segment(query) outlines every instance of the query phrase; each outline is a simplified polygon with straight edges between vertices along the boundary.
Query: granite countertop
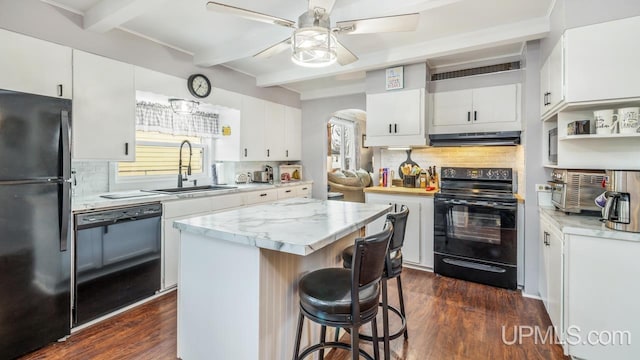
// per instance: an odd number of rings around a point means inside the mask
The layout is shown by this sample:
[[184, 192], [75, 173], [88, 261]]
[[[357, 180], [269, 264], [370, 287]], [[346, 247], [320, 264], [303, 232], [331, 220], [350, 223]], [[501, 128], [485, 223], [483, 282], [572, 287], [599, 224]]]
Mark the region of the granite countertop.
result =
[[[304, 185], [312, 184], [312, 181], [300, 181], [296, 182], [268, 184], [255, 183], [227, 185], [238, 187], [234, 189], [205, 191], [188, 192], [175, 194], [168, 194], [156, 193], [140, 190], [124, 191], [118, 192], [104, 193], [72, 198], [72, 211], [78, 212], [140, 204], [155, 202], [175, 200], [205, 197], [244, 192], [257, 191], [282, 187]], [[115, 194], [129, 197], [118, 199], [109, 199], [100, 196], [108, 194]]]
[[[398, 187], [394, 186], [390, 187], [374, 186], [372, 187], [368, 187], [364, 189], [364, 193], [374, 193], [389, 194], [406, 195], [429, 196], [433, 196], [440, 190], [434, 190], [428, 191], [423, 188], [416, 188]], [[524, 203], [524, 196], [518, 194], [514, 194], [515, 198], [521, 203]]]
[[357, 203], [298, 198], [292, 198], [267, 204], [243, 208], [176, 221], [173, 226], [181, 231], [282, 252], [300, 255], [308, 255], [326, 246], [359, 229], [389, 211], [391, 205]]
[[634, 241], [640, 241], [640, 233], [635, 233], [613, 230], [605, 227], [604, 223], [600, 222], [598, 216], [579, 215], [575, 214], [568, 215], [563, 212], [558, 211], [554, 208], [542, 206], [538, 208], [542, 218], [543, 218], [559, 229], [562, 233], [595, 237], [619, 240]]

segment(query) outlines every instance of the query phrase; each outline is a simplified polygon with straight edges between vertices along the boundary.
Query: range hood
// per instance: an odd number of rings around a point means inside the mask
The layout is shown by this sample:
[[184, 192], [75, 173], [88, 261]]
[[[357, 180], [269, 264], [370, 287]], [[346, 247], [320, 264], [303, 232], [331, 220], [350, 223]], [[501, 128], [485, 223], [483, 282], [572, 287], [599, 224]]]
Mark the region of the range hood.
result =
[[520, 144], [520, 131], [508, 131], [504, 132], [492, 132], [470, 133], [442, 134], [437, 134], [429, 135], [430, 145], [434, 147], [475, 146], [512, 146]]

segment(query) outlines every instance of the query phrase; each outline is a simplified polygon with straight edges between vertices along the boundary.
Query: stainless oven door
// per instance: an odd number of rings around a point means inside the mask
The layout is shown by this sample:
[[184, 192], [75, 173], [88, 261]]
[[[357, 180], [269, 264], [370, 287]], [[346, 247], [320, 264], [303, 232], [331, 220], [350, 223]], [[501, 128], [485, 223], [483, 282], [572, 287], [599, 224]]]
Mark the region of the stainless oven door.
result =
[[446, 197], [436, 197], [435, 201], [434, 232], [434, 249], [437, 253], [487, 261], [500, 264], [515, 265], [517, 260], [517, 233], [516, 229], [517, 215], [517, 202], [501, 202], [476, 199], [457, 199]]

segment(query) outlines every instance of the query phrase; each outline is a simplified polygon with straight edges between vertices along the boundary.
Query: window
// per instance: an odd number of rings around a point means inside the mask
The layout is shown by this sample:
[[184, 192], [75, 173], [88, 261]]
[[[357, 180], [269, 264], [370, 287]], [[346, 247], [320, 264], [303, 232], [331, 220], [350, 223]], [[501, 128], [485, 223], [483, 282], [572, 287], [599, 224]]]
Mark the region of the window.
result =
[[329, 149], [331, 160], [331, 169], [356, 169], [355, 138], [355, 123], [351, 121], [346, 120], [335, 117], [332, 117], [328, 124], [329, 145]]
[[[121, 178], [130, 178], [138, 176], [177, 175], [180, 155], [180, 145], [183, 140], [188, 140], [192, 146], [191, 168], [194, 175], [203, 173], [205, 146], [201, 138], [192, 136], [174, 135], [157, 132], [136, 131], [136, 162], [119, 162], [117, 169], [117, 176]], [[182, 149], [183, 171], [186, 171], [186, 167], [189, 163], [189, 147], [185, 144]]]

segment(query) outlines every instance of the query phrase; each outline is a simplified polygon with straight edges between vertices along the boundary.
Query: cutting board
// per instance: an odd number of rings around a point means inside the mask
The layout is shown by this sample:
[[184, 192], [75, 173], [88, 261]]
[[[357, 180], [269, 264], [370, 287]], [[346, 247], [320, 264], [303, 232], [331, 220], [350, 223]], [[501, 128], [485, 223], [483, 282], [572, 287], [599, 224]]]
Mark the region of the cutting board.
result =
[[400, 165], [398, 169], [398, 175], [401, 179], [405, 176], [404, 175], [402, 172], [402, 166], [408, 164], [414, 166], [414, 165], [420, 167], [418, 164], [411, 159], [411, 151], [413, 150], [408, 150], [406, 151], [407, 155], [407, 159], [402, 163]]

